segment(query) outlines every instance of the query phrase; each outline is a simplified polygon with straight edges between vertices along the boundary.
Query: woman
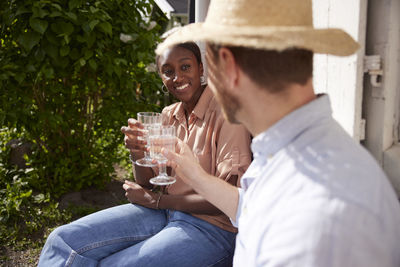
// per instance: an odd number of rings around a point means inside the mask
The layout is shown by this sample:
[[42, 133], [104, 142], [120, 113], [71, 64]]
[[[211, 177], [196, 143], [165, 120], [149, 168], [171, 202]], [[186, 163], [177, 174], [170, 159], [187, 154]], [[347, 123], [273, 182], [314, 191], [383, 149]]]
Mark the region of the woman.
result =
[[[131, 203], [100, 211], [58, 228], [51, 233], [42, 252], [39, 266], [200, 266], [225, 266], [231, 264], [234, 248], [236, 230], [225, 215], [186, 185], [177, 176], [177, 182], [167, 187], [163, 194], [150, 191], [148, 180], [155, 175], [152, 169], [136, 166], [134, 170], [137, 183], [126, 181], [123, 186], [127, 197]], [[247, 131], [241, 126], [230, 124], [224, 120], [220, 109], [210, 89], [200, 83], [203, 72], [200, 50], [195, 43], [184, 43], [173, 47], [157, 58], [157, 66], [164, 85], [180, 102], [164, 108], [163, 112], [165, 123], [176, 126], [177, 136], [186, 143], [195, 153], [202, 167], [208, 172], [235, 185], [239, 185], [239, 179], [250, 163], [250, 137]], [[141, 125], [135, 119], [130, 119], [127, 127], [122, 127], [127, 148], [131, 150], [131, 155], [134, 161], [143, 156], [144, 144], [137, 139]]]

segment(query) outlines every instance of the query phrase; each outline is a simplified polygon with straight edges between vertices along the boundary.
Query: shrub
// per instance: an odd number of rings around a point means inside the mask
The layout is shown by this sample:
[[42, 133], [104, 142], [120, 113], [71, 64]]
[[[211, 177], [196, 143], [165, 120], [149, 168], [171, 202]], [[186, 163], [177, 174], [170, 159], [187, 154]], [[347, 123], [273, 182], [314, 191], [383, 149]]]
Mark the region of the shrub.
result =
[[9, 130], [16, 129], [23, 137], [25, 141], [32, 144], [32, 153], [27, 159], [29, 163], [29, 173], [24, 172], [24, 177], [34, 191], [50, 192], [57, 197], [66, 191], [77, 190], [90, 185], [101, 185], [113, 172], [113, 164], [121, 159], [123, 155], [117, 153], [117, 146], [122, 143], [123, 137], [119, 128], [139, 110], [159, 110], [163, 100], [159, 91], [161, 84], [156, 74], [148, 71], [145, 66], [154, 61], [154, 50], [159, 34], [160, 26], [156, 25], [146, 18], [150, 15], [152, 1], [130, 0], [38, 0], [6, 0], [0, 2], [1, 33], [0, 42], [0, 123]]
[[[114, 170], [113, 164], [127, 159], [127, 153], [122, 146], [123, 138], [120, 127], [127, 124], [127, 118], [132, 117], [140, 110], [159, 111], [167, 99], [160, 93], [161, 83], [156, 73], [148, 71], [147, 66], [154, 61], [154, 49], [160, 33], [163, 18], [151, 13], [153, 1], [126, 0], [4, 0], [0, 2], [0, 210], [0, 244], [12, 244], [17, 239], [41, 230], [45, 227], [64, 222], [72, 218], [71, 212], [59, 212], [57, 208], [57, 197], [68, 191], [76, 191], [91, 185], [101, 185], [110, 178]], [[9, 160], [10, 148], [6, 145], [13, 138], [29, 143], [32, 153], [25, 156], [27, 169], [19, 169], [12, 165]], [[156, 24], [147, 18], [151, 15]]]

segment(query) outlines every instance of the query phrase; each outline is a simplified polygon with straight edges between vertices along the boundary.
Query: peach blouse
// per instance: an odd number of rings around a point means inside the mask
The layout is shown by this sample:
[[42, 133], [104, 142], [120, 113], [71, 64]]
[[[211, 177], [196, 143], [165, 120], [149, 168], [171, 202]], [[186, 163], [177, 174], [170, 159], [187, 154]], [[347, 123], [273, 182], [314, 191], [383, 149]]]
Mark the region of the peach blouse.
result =
[[[164, 124], [175, 125], [176, 129], [177, 137], [187, 143], [197, 157], [202, 168], [212, 175], [227, 181], [234, 175], [238, 176], [237, 186], [240, 186], [240, 178], [251, 162], [251, 157], [250, 144], [251, 140], [250, 135], [246, 129], [241, 125], [231, 124], [224, 119], [221, 109], [213, 94], [210, 89], [206, 87], [194, 109], [186, 122], [185, 111], [181, 102], [173, 104], [163, 109]], [[236, 228], [231, 225], [229, 218], [225, 215], [217, 215], [191, 214], [197, 217], [228, 231], [235, 232]], [[177, 182], [167, 187], [167, 192], [172, 195], [193, 194], [194, 190], [177, 177]]]

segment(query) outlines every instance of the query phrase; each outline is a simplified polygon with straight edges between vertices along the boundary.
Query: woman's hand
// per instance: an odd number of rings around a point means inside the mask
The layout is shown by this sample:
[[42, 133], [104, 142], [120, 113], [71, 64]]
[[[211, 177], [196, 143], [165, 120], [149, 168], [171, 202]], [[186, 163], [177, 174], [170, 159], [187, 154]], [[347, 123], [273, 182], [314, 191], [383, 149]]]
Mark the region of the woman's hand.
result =
[[142, 133], [143, 126], [141, 123], [134, 119], [130, 118], [128, 121], [128, 126], [125, 126], [121, 127], [121, 131], [125, 134], [124, 140], [125, 146], [132, 153], [136, 150], [145, 151], [146, 140], [140, 140], [140, 136], [143, 136], [143, 131]]
[[138, 204], [145, 207], [155, 209], [157, 208], [156, 205], [158, 194], [146, 189], [135, 183], [130, 181], [126, 181], [123, 185], [123, 189], [126, 191], [125, 195], [130, 202], [134, 204]]

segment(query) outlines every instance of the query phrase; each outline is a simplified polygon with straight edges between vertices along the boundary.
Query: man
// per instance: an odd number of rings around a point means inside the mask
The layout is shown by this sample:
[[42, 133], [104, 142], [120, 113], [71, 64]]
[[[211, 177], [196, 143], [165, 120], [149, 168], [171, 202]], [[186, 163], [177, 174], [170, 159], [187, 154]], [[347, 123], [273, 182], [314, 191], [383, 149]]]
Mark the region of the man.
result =
[[180, 141], [180, 154], [169, 151], [164, 151], [177, 175], [237, 223], [239, 230], [236, 242], [234, 266], [400, 266], [400, 206], [394, 191], [384, 173], [365, 149], [353, 141], [332, 117], [328, 95], [315, 95], [312, 83], [312, 67], [313, 53], [324, 53], [341, 56], [350, 55], [358, 49], [358, 44], [346, 33], [337, 29], [313, 29], [311, 0], [212, 0], [205, 23], [188, 25], [168, 38], [158, 49], [158, 53], [172, 44], [192, 40], [206, 40], [209, 84], [221, 105], [228, 120], [244, 124], [254, 137], [252, 144], [254, 160], [241, 179], [241, 190], [205, 173], [197, 163], [194, 154]]

